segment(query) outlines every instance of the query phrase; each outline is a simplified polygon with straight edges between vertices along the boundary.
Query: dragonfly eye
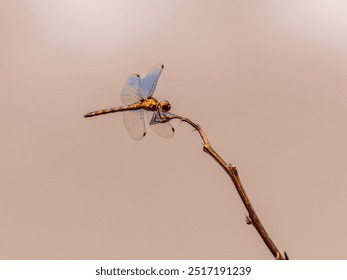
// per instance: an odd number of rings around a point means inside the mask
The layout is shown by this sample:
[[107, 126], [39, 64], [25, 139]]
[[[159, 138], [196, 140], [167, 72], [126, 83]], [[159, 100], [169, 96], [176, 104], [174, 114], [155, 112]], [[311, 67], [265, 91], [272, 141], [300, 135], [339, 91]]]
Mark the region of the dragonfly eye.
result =
[[171, 107], [171, 104], [166, 100], [165, 100], [160, 103], [160, 107], [163, 111], [168, 112], [166, 111], [170, 111]]

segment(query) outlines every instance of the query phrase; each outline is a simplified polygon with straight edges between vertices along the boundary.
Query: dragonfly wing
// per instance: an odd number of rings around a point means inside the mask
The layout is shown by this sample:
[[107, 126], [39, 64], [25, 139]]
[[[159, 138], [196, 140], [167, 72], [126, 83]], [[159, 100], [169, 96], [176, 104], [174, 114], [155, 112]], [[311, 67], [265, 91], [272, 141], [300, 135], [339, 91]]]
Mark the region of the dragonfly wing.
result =
[[140, 92], [141, 86], [141, 79], [139, 75], [138, 74], [134, 74], [129, 76], [125, 83], [120, 96], [123, 103], [123, 104], [128, 105], [138, 102], [141, 100]]
[[124, 111], [123, 114], [123, 121], [124, 125], [128, 132], [130, 136], [136, 140], [141, 140], [146, 134], [146, 130], [144, 118], [144, 112], [143, 108], [138, 110], [130, 111]]
[[175, 133], [174, 127], [168, 122], [162, 123], [156, 122], [152, 122], [153, 119], [157, 119], [160, 118], [159, 113], [160, 115], [159, 111], [157, 112], [146, 111], [147, 115], [147, 120], [150, 125], [149, 125], [154, 132], [160, 136], [166, 138], [172, 138], [174, 135], [174, 131]]
[[163, 64], [158, 64], [152, 68], [144, 78], [141, 78], [141, 92], [140, 94], [142, 99], [145, 99], [153, 95], [154, 92], [156, 88], [157, 83], [163, 70], [164, 66]]

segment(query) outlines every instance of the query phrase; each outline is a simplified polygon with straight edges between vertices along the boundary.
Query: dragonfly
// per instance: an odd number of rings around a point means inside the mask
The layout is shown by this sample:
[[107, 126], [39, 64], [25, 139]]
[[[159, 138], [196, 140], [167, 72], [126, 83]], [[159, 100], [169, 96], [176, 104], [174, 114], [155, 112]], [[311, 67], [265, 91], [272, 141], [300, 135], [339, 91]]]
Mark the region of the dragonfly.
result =
[[157, 83], [164, 68], [164, 64], [157, 64], [148, 72], [146, 76], [142, 78], [137, 74], [130, 75], [126, 81], [120, 95], [121, 101], [126, 106], [123, 106], [95, 111], [88, 113], [84, 115], [85, 118], [103, 115], [106, 114], [119, 112], [123, 112], [123, 123], [129, 134], [134, 140], [141, 140], [146, 134], [145, 116], [146, 114], [147, 121], [154, 132], [165, 138], [169, 138], [173, 137], [175, 131], [172, 125], [168, 121], [167, 117], [174, 114], [169, 113], [172, 105], [166, 100], [160, 102], [152, 96], [156, 88]]

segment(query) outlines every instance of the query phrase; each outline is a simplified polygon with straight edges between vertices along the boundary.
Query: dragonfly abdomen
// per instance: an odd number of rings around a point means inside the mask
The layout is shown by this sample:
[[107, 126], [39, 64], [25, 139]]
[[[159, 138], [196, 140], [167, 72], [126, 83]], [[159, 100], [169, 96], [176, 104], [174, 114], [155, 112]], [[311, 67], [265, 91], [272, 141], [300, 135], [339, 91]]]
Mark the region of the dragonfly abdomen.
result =
[[85, 118], [97, 116], [105, 114], [113, 113], [117, 112], [133, 110], [137, 110], [143, 108], [142, 103], [143, 102], [138, 102], [140, 103], [137, 103], [126, 106], [111, 108], [107, 109], [103, 109], [96, 111], [91, 112], [84, 115]]

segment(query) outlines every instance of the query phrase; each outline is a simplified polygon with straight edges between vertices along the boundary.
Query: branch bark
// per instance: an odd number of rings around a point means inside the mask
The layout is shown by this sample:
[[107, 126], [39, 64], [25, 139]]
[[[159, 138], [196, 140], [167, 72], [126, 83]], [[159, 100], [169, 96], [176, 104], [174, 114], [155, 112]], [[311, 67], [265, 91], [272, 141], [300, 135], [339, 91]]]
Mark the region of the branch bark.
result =
[[251, 223], [255, 228], [266, 245], [276, 260], [283, 260], [288, 258], [285, 252], [284, 253], [286, 257], [283, 256], [270, 237], [266, 231], [254, 209], [242, 185], [236, 166], [234, 166], [225, 162], [212, 147], [206, 135], [199, 125], [184, 117], [179, 116], [174, 114], [169, 113], [164, 115], [162, 121], [165, 122], [169, 121], [173, 119], [178, 119], [189, 124], [198, 131], [204, 143], [203, 150], [205, 152], [215, 159], [220, 166], [221, 166], [231, 179], [242, 201], [248, 212], [247, 223]]

